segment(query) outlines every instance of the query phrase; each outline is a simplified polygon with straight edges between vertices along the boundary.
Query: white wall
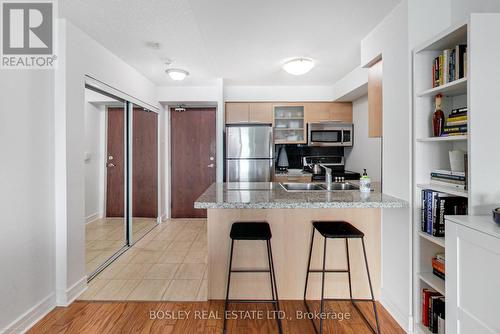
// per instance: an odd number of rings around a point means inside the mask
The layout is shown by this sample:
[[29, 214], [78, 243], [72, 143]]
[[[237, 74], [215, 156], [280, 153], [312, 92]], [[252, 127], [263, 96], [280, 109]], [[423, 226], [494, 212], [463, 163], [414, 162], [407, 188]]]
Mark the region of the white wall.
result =
[[65, 305], [80, 293], [86, 286], [85, 261], [85, 235], [84, 231], [85, 209], [85, 166], [83, 162], [85, 146], [84, 141], [85, 92], [84, 85], [84, 75], [88, 75], [149, 104], [158, 106], [155, 85], [134, 69], [70, 23], [59, 19], [59, 43], [64, 47], [59, 52], [60, 65], [56, 75], [56, 121], [58, 125], [58, 134], [56, 152], [56, 160], [60, 165], [56, 180], [56, 194], [58, 201], [56, 225], [57, 231], [57, 300], [60, 305]]
[[0, 332], [7, 330], [14, 332], [21, 332], [54, 306], [55, 297], [54, 288], [54, 275], [55, 271], [54, 258], [54, 159], [53, 142], [54, 138], [53, 99], [53, 75], [52, 71], [36, 70], [0, 70], [0, 208], [2, 213], [0, 239]]
[[85, 158], [85, 215], [87, 223], [94, 219], [103, 217], [104, 187], [103, 171], [105, 160], [105, 137], [105, 107], [102, 105], [98, 105], [91, 103], [87, 100], [85, 104], [85, 148], [84, 146]]
[[[382, 168], [383, 192], [411, 202], [411, 93], [410, 76], [411, 66], [408, 42], [408, 3], [403, 0], [361, 43], [361, 65], [366, 66], [382, 55], [383, 63], [383, 164]], [[383, 209], [382, 214], [382, 277], [381, 302], [405, 330], [411, 328], [412, 320], [411, 316], [412, 312], [411, 284], [412, 270], [411, 246], [412, 234], [410, 209]]]
[[290, 102], [299, 101], [332, 101], [334, 97], [333, 94], [333, 86], [224, 86], [224, 101], [285, 101]]
[[353, 147], [344, 149], [346, 161], [346, 169], [352, 171], [363, 173], [363, 169], [367, 169], [367, 172], [372, 181], [381, 181], [382, 151], [382, 142], [381, 138], [370, 138], [368, 135], [368, 97], [366, 95], [354, 101], [353, 102], [354, 144]]

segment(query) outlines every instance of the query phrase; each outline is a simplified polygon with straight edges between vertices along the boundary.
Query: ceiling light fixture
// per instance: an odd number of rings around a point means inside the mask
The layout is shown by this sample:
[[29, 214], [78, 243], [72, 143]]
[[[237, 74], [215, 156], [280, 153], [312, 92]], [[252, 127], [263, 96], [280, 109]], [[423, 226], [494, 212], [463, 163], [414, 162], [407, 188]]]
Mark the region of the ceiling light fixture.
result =
[[314, 66], [314, 62], [312, 59], [308, 58], [300, 57], [302, 58], [296, 58], [288, 61], [283, 64], [283, 69], [287, 72], [293, 75], [301, 75], [306, 73], [310, 71]]
[[177, 69], [171, 68], [173, 69], [167, 69], [165, 72], [169, 75], [172, 80], [179, 81], [184, 80], [189, 74], [190, 73], [186, 71], [181, 69]]

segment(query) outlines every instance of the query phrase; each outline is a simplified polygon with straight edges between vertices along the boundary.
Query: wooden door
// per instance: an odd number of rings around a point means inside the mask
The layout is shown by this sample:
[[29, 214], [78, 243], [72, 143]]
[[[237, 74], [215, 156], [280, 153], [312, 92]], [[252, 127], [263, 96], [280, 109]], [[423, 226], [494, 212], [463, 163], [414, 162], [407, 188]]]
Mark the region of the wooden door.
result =
[[158, 149], [157, 142], [158, 126], [157, 121], [158, 117], [156, 113], [152, 112], [147, 112], [140, 108], [134, 108], [133, 115], [133, 145], [132, 149], [133, 161], [132, 175], [133, 179], [132, 185], [133, 201], [133, 208], [132, 213], [133, 217], [157, 218], [158, 214]]
[[177, 112], [171, 108], [171, 206], [172, 218], [206, 218], [206, 210], [194, 209], [194, 202], [216, 179], [216, 108], [188, 108], [183, 112]]
[[124, 183], [124, 171], [125, 165], [124, 146], [125, 144], [124, 139], [124, 108], [108, 108], [107, 115], [107, 146], [106, 169], [106, 217], [124, 217], [124, 196], [125, 192]]

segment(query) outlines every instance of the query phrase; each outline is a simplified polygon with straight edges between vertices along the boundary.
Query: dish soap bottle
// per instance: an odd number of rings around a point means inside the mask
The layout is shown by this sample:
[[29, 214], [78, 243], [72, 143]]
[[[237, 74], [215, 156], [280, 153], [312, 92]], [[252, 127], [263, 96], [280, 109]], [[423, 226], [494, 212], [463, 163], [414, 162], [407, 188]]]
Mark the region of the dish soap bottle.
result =
[[365, 168], [363, 174], [360, 179], [359, 186], [360, 192], [365, 193], [369, 193], [371, 190], [371, 180], [367, 173]]

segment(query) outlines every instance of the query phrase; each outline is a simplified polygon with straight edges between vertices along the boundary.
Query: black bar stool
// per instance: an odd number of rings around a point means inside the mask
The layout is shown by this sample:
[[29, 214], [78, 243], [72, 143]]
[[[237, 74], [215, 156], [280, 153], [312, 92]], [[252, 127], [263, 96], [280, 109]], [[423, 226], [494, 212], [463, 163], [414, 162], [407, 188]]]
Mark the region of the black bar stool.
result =
[[[304, 303], [309, 313], [310, 311], [306, 299], [307, 289], [308, 285], [309, 273], [322, 273], [321, 297], [320, 306], [320, 314], [324, 313], [324, 300], [335, 301], [344, 300], [346, 299], [324, 298], [325, 273], [347, 273], [349, 282], [349, 287], [350, 301], [357, 311], [362, 317], [372, 331], [375, 333], [381, 334], [376, 304], [374, 298], [372, 286], [367, 259], [364, 241], [364, 233], [359, 230], [349, 223], [344, 221], [313, 221], [313, 227], [309, 253], [308, 264], [304, 292]], [[350, 265], [348, 239], [361, 239], [365, 264], [367, 273], [371, 296], [371, 299], [353, 299], [352, 294]], [[345, 239], [345, 245], [347, 257], [347, 270], [334, 270], [325, 268], [326, 259], [327, 239]], [[322, 269], [310, 269], [312, 252], [314, 240], [315, 229], [324, 237]], [[375, 315], [377, 331], [371, 325], [356, 304], [357, 301], [371, 301], [373, 305], [374, 315]], [[323, 334], [323, 317], [320, 317], [320, 325], [319, 334]], [[314, 319], [311, 318], [316, 334], [318, 332]]]
[[[238, 303], [273, 303], [277, 312], [276, 317], [279, 333], [282, 334], [282, 327], [280, 317], [277, 315], [280, 309], [273, 261], [271, 244], [270, 240], [272, 236], [270, 227], [267, 222], [236, 222], [232, 224], [230, 234], [231, 244], [226, 295], [224, 309], [223, 333], [226, 333], [226, 313], [229, 302]], [[232, 273], [254, 273], [257, 272], [269, 272], [271, 284], [272, 298], [273, 299], [267, 300], [229, 299], [230, 282]], [[232, 269], [233, 249], [235, 240], [259, 240], [266, 241], [268, 260], [269, 269]]]

